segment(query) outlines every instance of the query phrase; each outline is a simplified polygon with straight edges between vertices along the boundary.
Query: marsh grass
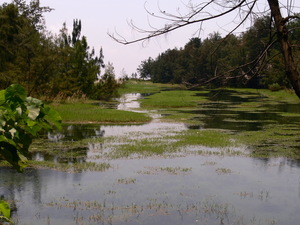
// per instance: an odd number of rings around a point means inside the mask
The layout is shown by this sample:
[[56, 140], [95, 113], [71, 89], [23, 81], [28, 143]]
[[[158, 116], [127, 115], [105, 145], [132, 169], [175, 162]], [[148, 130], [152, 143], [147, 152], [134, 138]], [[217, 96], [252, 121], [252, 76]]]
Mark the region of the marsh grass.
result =
[[[137, 221], [138, 223], [142, 223], [140, 218], [155, 217], [164, 217], [164, 219], [168, 219], [168, 217], [173, 217], [173, 219], [179, 216], [190, 216], [194, 218], [195, 223], [208, 224], [229, 224], [242, 225], [249, 224], [256, 225], [260, 224], [271, 225], [277, 224], [276, 220], [269, 218], [261, 219], [253, 217], [250, 219], [239, 214], [239, 210], [237, 209], [231, 204], [217, 200], [216, 197], [208, 197], [201, 200], [194, 199], [193, 201], [187, 202], [183, 202], [180, 204], [175, 204], [167, 198], [162, 200], [155, 198], [148, 199], [142, 203], [117, 204], [109, 203], [105, 201], [101, 202], [92, 200], [90, 201], [74, 200], [63, 197], [45, 204], [46, 207], [51, 207], [55, 209], [70, 209], [75, 211], [77, 210], [84, 213], [85, 217], [74, 215], [74, 224], [114, 224], [133, 221]], [[180, 193], [182, 197], [186, 193]]]
[[[281, 157], [286, 157], [299, 160], [299, 138], [300, 133], [297, 125], [278, 124], [274, 126], [275, 121], [269, 120], [270, 125], [264, 125], [261, 130], [249, 131], [242, 130], [238, 132], [234, 131], [217, 129], [189, 129], [178, 132], [173, 130], [149, 131], [93, 139], [87, 138], [80, 141], [46, 142], [38, 139], [31, 149], [32, 153], [41, 152], [53, 156], [70, 159], [84, 159], [88, 157], [94, 161], [110, 160], [123, 158], [168, 157], [185, 156], [189, 154], [223, 156]], [[147, 109], [152, 108], [163, 114], [161, 121], [174, 122], [182, 122], [203, 127], [210, 115], [203, 114], [200, 109], [207, 108], [210, 104], [217, 107], [221, 102], [222, 108], [216, 108], [216, 114], [220, 109], [225, 111], [222, 113], [223, 121], [229, 123], [256, 123], [256, 120], [235, 119], [240, 111], [246, 111], [255, 114], [275, 104], [284, 104], [283, 101], [286, 97], [288, 103], [294, 104], [298, 102], [292, 94], [286, 91], [273, 92], [266, 90], [240, 89], [225, 89], [217, 91], [218, 97], [213, 90], [193, 91], [181, 89], [177, 86], [156, 84], [145, 82], [131, 82], [124, 90], [130, 92], [134, 90], [144, 93], [154, 92], [156, 93], [142, 100], [142, 107]], [[74, 103], [72, 104], [56, 104], [55, 108], [62, 114], [65, 122], [88, 123], [141, 123], [151, 120], [148, 116], [144, 114], [105, 109], [95, 105], [83, 103]], [[240, 102], [233, 104], [221, 98], [225, 94], [240, 100]], [[299, 117], [298, 113], [281, 113], [280, 116], [288, 118]], [[101, 145], [101, 149], [88, 149], [89, 144]], [[51, 168], [59, 165], [47, 162], [43, 164]], [[63, 165], [67, 171], [69, 166]], [[43, 163], [37, 162], [36, 167]], [[167, 91], [160, 91], [163, 87]], [[88, 166], [93, 169], [93, 164]], [[88, 150], [91, 154], [87, 156]], [[215, 97], [213, 101], [211, 96]]]
[[[160, 110], [159, 113], [161, 113], [162, 117], [161, 116], [161, 121], [170, 122], [175, 122], [173, 121], [182, 122], [186, 124], [196, 124], [200, 125], [204, 124], [200, 121], [198, 121], [194, 120], [195, 116], [195, 113], [192, 113], [190, 108], [188, 109], [176, 109], [172, 108], [174, 109], [162, 110]], [[203, 114], [197, 114], [198, 119], [199, 118], [202, 117], [203, 119], [207, 116]]]
[[128, 140], [128, 142], [120, 145], [116, 146], [115, 151], [112, 152], [111, 155], [112, 158], [130, 158], [134, 157], [141, 158], [148, 157], [156, 155], [161, 155], [167, 152], [174, 152], [178, 150], [178, 149], [172, 147], [174, 146], [170, 145], [169, 140], [170, 139], [163, 138], [165, 139], [159, 138], [142, 138], [144, 139], [134, 140]]
[[[111, 159], [128, 158], [141, 158], [158, 156], [163, 157], [168, 157], [191, 154], [212, 155], [247, 155], [242, 150], [243, 145], [234, 139], [234, 134], [232, 133], [221, 130], [187, 130], [179, 132], [175, 132], [157, 136], [149, 134], [138, 134], [139, 138], [134, 138], [130, 136], [123, 137], [120, 141], [115, 138], [105, 139], [104, 148], [111, 149], [111, 151], [104, 156]], [[116, 145], [116, 139], [119, 142]]]
[[174, 84], [167, 84], [153, 83], [149, 81], [144, 81], [132, 80], [128, 80], [123, 87], [119, 89], [119, 94], [132, 93], [138, 93], [145, 94], [152, 93], [156, 93], [162, 90], [171, 89], [179, 89], [183, 88], [178, 85]]
[[[169, 91], [165, 91], [149, 96], [148, 97], [141, 100], [141, 103], [142, 107], [147, 108], [179, 108], [186, 108], [195, 107], [201, 102], [207, 101], [205, 97], [197, 96], [197, 94], [201, 92], [197, 91], [181, 90], [171, 90]], [[204, 91], [201, 93], [205, 93]]]
[[220, 175], [224, 174], [228, 174], [232, 173], [231, 169], [227, 168], [217, 168], [216, 171], [217, 174]]
[[145, 170], [137, 171], [138, 174], [149, 175], [158, 175], [162, 173], [170, 175], [183, 175], [187, 174], [187, 173], [192, 171], [192, 168], [174, 167], [145, 167]]
[[233, 137], [231, 133], [221, 130], [188, 130], [181, 133], [178, 136], [174, 137], [179, 140], [176, 144], [181, 146], [196, 145], [211, 147], [218, 147], [222, 148], [224, 147], [233, 146], [233, 142], [231, 141], [232, 137]]
[[59, 112], [64, 122], [71, 123], [116, 123], [120, 124], [129, 123], [142, 123], [149, 122], [151, 119], [147, 114], [133, 112], [102, 108], [96, 105], [81, 103], [75, 103], [73, 104], [59, 104], [53, 105], [53, 108]]
[[117, 178], [117, 183], [120, 184], [135, 184], [136, 183], [136, 179], [134, 178], [119, 178], [118, 180]]
[[249, 148], [251, 151], [251, 157], [267, 157], [265, 158], [273, 157], [286, 157], [292, 159], [300, 160], [299, 149], [299, 141], [300, 131], [296, 125], [289, 125], [283, 124], [285, 125], [272, 125], [266, 126], [260, 131], [252, 131], [244, 132], [238, 135], [237, 134], [237, 139], [241, 142], [249, 146]]

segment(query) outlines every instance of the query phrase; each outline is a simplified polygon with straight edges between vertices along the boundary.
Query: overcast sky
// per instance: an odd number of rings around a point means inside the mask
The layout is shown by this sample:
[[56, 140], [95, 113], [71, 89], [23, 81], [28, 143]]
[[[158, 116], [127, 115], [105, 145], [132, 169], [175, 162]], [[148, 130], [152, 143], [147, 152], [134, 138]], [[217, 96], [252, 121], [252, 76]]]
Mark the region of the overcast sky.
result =
[[[112, 62], [115, 68], [115, 75], [119, 77], [123, 68], [129, 76], [136, 70], [141, 61], [150, 57], [154, 58], [160, 53], [168, 49], [179, 48], [184, 46], [195, 33], [199, 27], [199, 25], [186, 28], [169, 34], [169, 35], [153, 39], [145, 43], [137, 43], [125, 46], [114, 41], [107, 34], [107, 32], [114, 33], [116, 31], [129, 39], [137, 37], [137, 34], [128, 26], [127, 21], [133, 20], [138, 26], [148, 28], [149, 16], [145, 10], [145, 6], [152, 12], [157, 12], [159, 7], [166, 12], [176, 12], [177, 9], [183, 14], [186, 8], [182, 3], [188, 3], [188, 0], [40, 0], [41, 6], [48, 6], [54, 9], [52, 12], [45, 14], [46, 23], [48, 30], [57, 33], [65, 21], [71, 33], [73, 20], [79, 18], [82, 22], [82, 35], [86, 36], [90, 47], [94, 47], [98, 53], [101, 46], [103, 49], [105, 63]], [[209, 34], [215, 31], [219, 31], [223, 36], [232, 26], [232, 17], [225, 17], [218, 21], [204, 24], [202, 30], [200, 38], [205, 38]], [[159, 26], [156, 21], [150, 19], [152, 24]], [[246, 30], [247, 26], [246, 24], [238, 31]], [[11, 1], [6, 1], [0, 0], [0, 4]], [[264, 7], [264, 0], [262, 0], [261, 6]], [[193, 1], [197, 3], [202, 1]]]
[[[137, 43], [125, 46], [121, 44], [117, 43], [108, 36], [107, 32], [115, 33], [115, 30], [129, 39], [134, 38], [138, 35], [128, 26], [127, 22], [131, 20], [135, 22], [138, 26], [147, 28], [149, 16], [145, 10], [145, 5], [149, 10], [157, 12], [158, 6], [169, 12], [175, 12], [179, 6], [183, 13], [185, 8], [182, 2], [187, 2], [189, 1], [175, 0], [92, 0], [40, 0], [41, 4], [55, 9], [52, 12], [45, 15], [47, 25], [48, 29], [57, 32], [62, 26], [63, 22], [66, 22], [68, 27], [72, 30], [73, 19], [81, 19], [82, 23], [82, 34], [86, 36], [88, 41], [89, 45], [97, 50], [103, 47], [105, 63], [112, 62], [115, 68], [116, 75], [119, 76], [123, 68], [129, 76], [135, 71], [142, 60], [146, 60], [149, 57], [155, 58], [160, 53], [168, 49], [178, 48], [182, 47], [192, 38], [198, 27], [194, 26], [150, 41], [145, 43]], [[216, 23], [215, 25], [205, 27], [201, 37], [204, 37], [216, 30], [221, 30]], [[225, 24], [231, 22], [226, 20]], [[156, 23], [152, 19], [151, 23]]]

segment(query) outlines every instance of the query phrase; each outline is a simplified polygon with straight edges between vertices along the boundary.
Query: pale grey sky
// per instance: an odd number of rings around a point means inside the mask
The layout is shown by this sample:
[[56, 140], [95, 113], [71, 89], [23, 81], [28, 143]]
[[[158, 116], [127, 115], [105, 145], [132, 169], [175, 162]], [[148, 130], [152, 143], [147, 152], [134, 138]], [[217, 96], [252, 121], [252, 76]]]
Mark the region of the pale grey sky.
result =
[[[134, 38], [137, 34], [128, 26], [127, 21], [132, 20], [141, 27], [147, 27], [148, 23], [148, 16], [144, 8], [145, 2], [147, 2], [143, 0], [70, 0], [41, 0], [41, 4], [49, 6], [56, 9], [45, 16], [48, 29], [57, 32], [62, 26], [63, 22], [67, 23], [71, 30], [73, 19], [81, 19], [82, 23], [82, 34], [86, 36], [91, 47], [93, 46], [98, 50], [102, 45], [104, 53], [105, 62], [111, 61], [115, 68], [116, 75], [119, 76], [123, 68], [129, 76], [136, 70], [141, 61], [146, 59], [150, 56], [154, 58], [161, 52], [171, 48], [184, 46], [193, 35], [195, 29], [183, 32], [177, 32], [166, 37], [162, 37], [154, 39], [146, 43], [138, 43], [125, 46], [121, 44], [117, 43], [108, 36], [106, 32], [117, 32], [129, 38]], [[167, 5], [168, 8], [175, 8], [183, 3], [179, 0], [159, 1], [163, 4], [172, 2], [173, 6]], [[157, 10], [158, 5], [158, 0], [148, 0], [147, 7]]]
[[[94, 47], [98, 53], [101, 46], [103, 47], [105, 63], [112, 62], [115, 68], [116, 76], [120, 76], [121, 69], [124, 69], [129, 76], [136, 70], [141, 61], [151, 57], [155, 58], [160, 53], [168, 49], [183, 47], [193, 36], [199, 25], [195, 25], [187, 28], [176, 31], [162, 37], [153, 39], [145, 43], [137, 43], [125, 46], [121, 44], [117, 43], [108, 36], [107, 32], [117, 32], [130, 39], [138, 36], [128, 25], [126, 21], [133, 20], [138, 26], [147, 28], [149, 17], [144, 8], [145, 6], [153, 12], [157, 12], [159, 7], [167, 12], [176, 12], [179, 6], [180, 12], [184, 13], [185, 8], [183, 3], [188, 3], [190, 0], [40, 0], [41, 6], [48, 6], [54, 9], [52, 12], [45, 14], [47, 28], [54, 33], [58, 32], [65, 21], [71, 33], [72, 29], [73, 19], [81, 19], [82, 23], [82, 35], [86, 36], [90, 47]], [[233, 17], [224, 17], [213, 22], [203, 24], [202, 30], [200, 38], [204, 38], [209, 34], [218, 30], [221, 34], [226, 34], [226, 30], [230, 30], [233, 26], [232, 23]], [[159, 26], [164, 21], [156, 21], [151, 19], [152, 24]], [[264, 0], [258, 1], [262, 8], [266, 5]], [[246, 30], [247, 24], [239, 30]], [[1, 4], [5, 2], [10, 2], [10, 0], [6, 1], [0, 0]], [[286, 0], [281, 1], [286, 4]], [[196, 0], [193, 2], [202, 2]]]

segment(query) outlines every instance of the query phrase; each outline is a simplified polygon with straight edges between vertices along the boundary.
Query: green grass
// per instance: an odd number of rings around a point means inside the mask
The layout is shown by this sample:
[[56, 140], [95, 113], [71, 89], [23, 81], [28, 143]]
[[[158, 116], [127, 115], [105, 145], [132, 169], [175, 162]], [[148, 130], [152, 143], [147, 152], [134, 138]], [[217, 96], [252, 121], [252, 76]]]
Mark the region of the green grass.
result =
[[196, 145], [210, 147], [216, 147], [221, 148], [233, 146], [233, 144], [231, 140], [233, 136], [231, 135], [233, 134], [220, 130], [187, 130], [183, 132], [174, 137], [179, 141], [175, 144], [182, 146], [194, 146]]
[[[121, 142], [117, 138], [108, 138], [104, 140], [105, 147], [111, 149], [110, 153], [104, 156], [104, 159], [134, 158], [141, 158], [157, 156], [168, 157], [175, 153], [183, 154], [188, 154], [193, 153], [198, 154], [233, 155], [246, 155], [237, 149], [233, 150], [232, 148], [242, 146], [241, 142], [234, 141], [234, 134], [221, 130], [185, 130], [187, 131], [163, 133], [158, 136], [144, 135], [141, 132], [138, 139], [131, 136], [123, 137]], [[118, 140], [120, 144], [115, 144]]]
[[142, 93], [140, 94], [149, 93], [156, 93], [162, 90], [163, 89], [169, 89], [180, 88], [180, 86], [179, 85], [167, 84], [153, 83], [149, 81], [142, 81], [134, 80], [130, 80], [126, 82], [124, 87], [123, 87], [118, 90], [119, 94], [132, 93]]
[[289, 102], [290, 103], [295, 102], [299, 103], [299, 99], [293, 91], [288, 89], [286, 90], [273, 91], [266, 89], [260, 89], [240, 88], [227, 88], [223, 90], [230, 90], [237, 91], [240, 95], [238, 96], [244, 96], [245, 98], [249, 97], [249, 93], [258, 97], [260, 97], [264, 100], [262, 101], [272, 101], [273, 103], [277, 101], [285, 102]]
[[118, 110], [114, 109], [110, 109], [102, 108], [96, 105], [89, 104], [83, 103], [75, 103], [73, 104], [65, 104], [53, 105], [53, 108], [59, 112], [64, 122], [69, 123], [116, 123], [120, 124], [129, 123], [143, 123], [148, 122], [152, 119], [148, 115], [141, 113], [131, 112]]
[[243, 132], [235, 136], [240, 143], [243, 143], [248, 146], [252, 157], [262, 157], [266, 158], [275, 157], [286, 157], [291, 159], [295, 159], [300, 160], [299, 149], [299, 138], [300, 132], [298, 126], [285, 124], [283, 125], [274, 125], [266, 126], [260, 131], [253, 131]]
[[[163, 91], [159, 93], [149, 96], [141, 101], [141, 103], [142, 107], [147, 108], [188, 108], [195, 107], [201, 102], [207, 101], [205, 97], [196, 96], [200, 91], [177, 90], [171, 90], [173, 91]], [[205, 92], [200, 92], [203, 93], [207, 93]]]

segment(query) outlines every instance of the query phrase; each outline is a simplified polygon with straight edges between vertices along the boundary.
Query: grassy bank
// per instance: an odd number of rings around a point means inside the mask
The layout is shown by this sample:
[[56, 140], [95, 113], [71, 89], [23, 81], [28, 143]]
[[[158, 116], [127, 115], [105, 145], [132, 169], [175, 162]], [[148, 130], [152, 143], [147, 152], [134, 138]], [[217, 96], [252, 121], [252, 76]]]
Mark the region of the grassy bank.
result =
[[180, 85], [174, 84], [167, 84], [153, 83], [149, 81], [142, 81], [134, 80], [130, 80], [125, 83], [124, 87], [120, 88], [119, 90], [119, 94], [121, 95], [127, 93], [136, 93], [147, 94], [160, 92], [161, 90], [172, 89], [176, 89], [180, 88]]
[[[222, 156], [238, 156], [268, 158], [277, 157], [284, 157], [300, 161], [299, 148], [299, 135], [300, 113], [296, 111], [299, 100], [291, 91], [272, 92], [268, 90], [244, 89], [226, 89], [198, 90], [192, 91], [169, 85], [155, 84], [148, 82], [131, 82], [126, 84], [123, 93], [150, 93], [152, 94], [140, 100], [142, 109], [161, 114], [160, 122], [168, 122], [186, 126], [178, 132], [176, 126], [171, 128], [150, 129], [131, 131], [125, 135], [105, 136], [95, 139], [85, 138], [80, 141], [65, 141], [59, 143], [39, 140], [34, 143], [31, 149], [31, 153], [41, 153], [61, 158], [86, 159], [86, 151], [92, 151], [96, 145], [92, 158], [101, 165], [89, 163], [87, 168], [79, 163], [73, 166], [63, 165], [59, 170], [69, 171], [75, 166], [75, 171], [108, 169], [110, 165], [100, 164], [104, 161], [123, 158], [166, 157], [184, 156], [193, 154], [207, 156], [211, 155]], [[52, 106], [61, 114], [64, 123], [95, 123], [124, 124], [145, 123], [152, 119], [146, 114], [108, 109], [87, 102], [82, 103], [56, 104]], [[43, 165], [47, 168], [56, 168], [56, 164], [50, 162]], [[42, 167], [42, 163], [29, 162], [31, 167]], [[92, 150], [88, 150], [88, 145]], [[159, 123], [155, 125], [159, 127]]]
[[138, 113], [118, 110], [114, 109], [110, 109], [102, 108], [98, 105], [95, 105], [87, 103], [75, 103], [71, 104], [56, 104], [52, 107], [59, 112], [62, 118], [64, 123], [116, 123], [120, 124], [133, 123], [143, 123], [148, 122], [152, 119], [147, 115], [142, 113]]
[[[169, 91], [163, 91], [159, 93], [152, 95], [149, 96], [142, 100], [142, 107], [149, 108], [186, 108], [195, 107], [200, 103], [206, 100], [204, 99], [206, 98], [197, 96], [200, 92], [191, 91], [185, 90], [173, 90]], [[206, 93], [207, 92], [203, 91], [202, 94]]]

